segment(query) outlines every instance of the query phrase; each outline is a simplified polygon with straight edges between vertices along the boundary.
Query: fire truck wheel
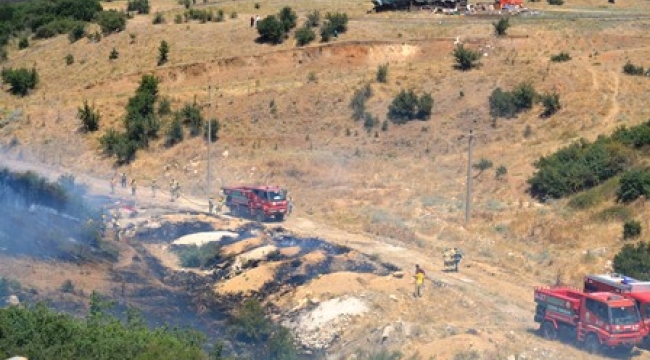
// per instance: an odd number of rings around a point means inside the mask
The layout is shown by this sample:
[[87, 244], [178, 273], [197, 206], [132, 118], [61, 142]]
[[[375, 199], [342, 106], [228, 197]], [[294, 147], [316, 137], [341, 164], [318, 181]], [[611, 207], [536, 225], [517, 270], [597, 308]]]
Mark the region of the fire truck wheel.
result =
[[557, 330], [554, 326], [552, 322], [548, 321], [545, 321], [542, 325], [541, 329], [541, 333], [543, 337], [550, 340], [554, 340], [557, 339], [557, 334], [558, 336]]
[[589, 334], [586, 338], [584, 346], [586, 351], [592, 354], [596, 354], [600, 352], [600, 348], [601, 346], [599, 341], [596, 335], [594, 334]]

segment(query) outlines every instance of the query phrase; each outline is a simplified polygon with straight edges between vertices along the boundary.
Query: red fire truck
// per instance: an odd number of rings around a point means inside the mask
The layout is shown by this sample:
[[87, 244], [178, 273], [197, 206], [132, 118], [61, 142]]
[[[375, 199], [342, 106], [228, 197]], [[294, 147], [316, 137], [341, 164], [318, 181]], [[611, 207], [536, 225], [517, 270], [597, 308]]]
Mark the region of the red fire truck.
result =
[[617, 294], [606, 292], [585, 293], [576, 289], [561, 287], [550, 288], [546, 287], [535, 288], [535, 301], [537, 305], [534, 321], [541, 324], [540, 331], [543, 336], [549, 339], [556, 339], [560, 336], [572, 339], [582, 345], [589, 353], [598, 353], [603, 347], [620, 348], [630, 351], [635, 345], [641, 344], [646, 333], [634, 301]]
[[223, 192], [226, 197], [225, 204], [233, 215], [240, 216], [249, 216], [261, 222], [269, 218], [274, 218], [279, 221], [283, 220], [288, 211], [288, 203], [285, 190], [277, 186], [237, 186], [235, 187], [224, 187]]
[[646, 330], [650, 330], [650, 282], [642, 281], [616, 273], [610, 274], [587, 275], [584, 279], [584, 292], [591, 292], [606, 291], [620, 294], [635, 301], [646, 328]]

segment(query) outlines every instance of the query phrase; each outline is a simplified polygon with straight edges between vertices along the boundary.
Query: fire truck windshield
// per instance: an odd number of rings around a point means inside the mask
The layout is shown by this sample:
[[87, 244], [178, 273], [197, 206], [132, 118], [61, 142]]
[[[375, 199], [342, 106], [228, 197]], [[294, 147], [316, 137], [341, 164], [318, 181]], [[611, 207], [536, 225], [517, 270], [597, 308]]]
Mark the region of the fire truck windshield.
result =
[[281, 201], [285, 200], [285, 196], [284, 192], [267, 191], [266, 194], [266, 196], [267, 200], [274, 201]]
[[622, 307], [610, 307], [611, 325], [631, 325], [636, 324], [640, 321], [639, 316], [637, 310], [635, 306], [626, 306]]

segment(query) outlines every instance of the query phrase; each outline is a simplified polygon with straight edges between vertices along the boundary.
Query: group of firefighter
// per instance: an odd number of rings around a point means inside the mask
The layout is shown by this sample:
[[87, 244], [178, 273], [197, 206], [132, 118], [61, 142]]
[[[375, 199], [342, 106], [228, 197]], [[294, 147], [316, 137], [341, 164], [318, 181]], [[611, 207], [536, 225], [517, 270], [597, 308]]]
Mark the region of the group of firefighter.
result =
[[[170, 201], [174, 201], [180, 197], [180, 185], [178, 181], [171, 178], [169, 186]], [[151, 195], [154, 199], [156, 197], [156, 193], [158, 189], [158, 184], [156, 179], [152, 179], [150, 184], [151, 190]], [[132, 196], [136, 196], [138, 184], [135, 178], [132, 178], [130, 183], [131, 193]], [[115, 194], [115, 192], [117, 185], [117, 179], [115, 175], [110, 180], [111, 194]], [[125, 189], [127, 188], [127, 175], [123, 172], [120, 176], [121, 187]]]
[[[120, 227], [120, 222], [121, 214], [119, 209], [115, 209], [115, 210], [111, 212], [104, 209], [102, 213], [102, 220], [100, 226], [100, 231], [103, 238], [106, 238], [108, 228], [110, 224], [112, 230], [112, 234], [115, 241], [120, 241], [122, 237], [122, 233]], [[110, 219], [107, 218], [110, 217]]]

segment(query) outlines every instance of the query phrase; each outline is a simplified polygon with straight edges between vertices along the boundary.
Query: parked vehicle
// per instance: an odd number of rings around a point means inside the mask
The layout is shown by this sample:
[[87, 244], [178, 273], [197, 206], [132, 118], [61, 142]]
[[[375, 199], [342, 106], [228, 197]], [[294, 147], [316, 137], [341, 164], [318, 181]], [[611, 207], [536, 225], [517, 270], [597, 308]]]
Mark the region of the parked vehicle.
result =
[[223, 192], [226, 197], [225, 204], [233, 215], [240, 216], [249, 216], [260, 222], [273, 218], [279, 221], [283, 221], [288, 210], [287, 191], [277, 186], [236, 186], [234, 187], [224, 187]]
[[[646, 281], [641, 281], [621, 274], [614, 273], [610, 274], [587, 275], [584, 279], [584, 292], [593, 292], [606, 291], [619, 294], [623, 296], [634, 300], [639, 311], [647, 332], [650, 332], [650, 282]], [[646, 336], [646, 344], [650, 343], [650, 339]]]
[[633, 300], [611, 292], [600, 292], [588, 293], [575, 289], [564, 287], [540, 287], [535, 289], [534, 296], [537, 306], [534, 320], [541, 324], [540, 329], [542, 336], [549, 339], [556, 339], [560, 337], [574, 341], [581, 345], [590, 353], [598, 353], [604, 348], [617, 348], [630, 351], [637, 345], [642, 344], [646, 331], [637, 309]]

